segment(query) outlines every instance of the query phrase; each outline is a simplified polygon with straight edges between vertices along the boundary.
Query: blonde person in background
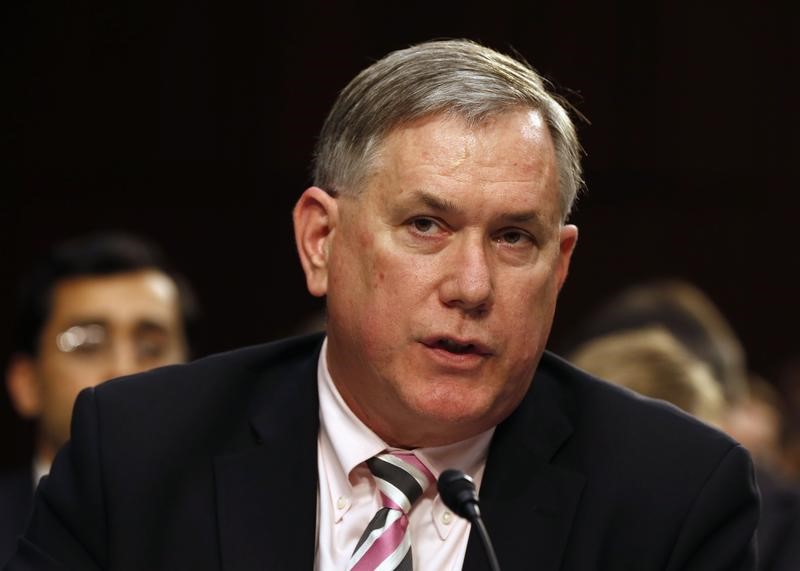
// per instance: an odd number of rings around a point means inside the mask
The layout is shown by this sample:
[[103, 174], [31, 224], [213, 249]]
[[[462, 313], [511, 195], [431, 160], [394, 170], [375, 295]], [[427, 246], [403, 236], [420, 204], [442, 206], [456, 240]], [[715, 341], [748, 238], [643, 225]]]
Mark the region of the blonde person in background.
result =
[[584, 343], [607, 334], [653, 327], [662, 327], [682, 344], [690, 353], [709, 367], [727, 402], [734, 402], [746, 396], [748, 371], [745, 350], [731, 325], [716, 305], [703, 291], [693, 284], [680, 279], [660, 279], [630, 286], [599, 305], [573, 332], [564, 349], [565, 353], [571, 353]]
[[688, 413], [712, 425], [719, 426], [723, 419], [725, 407], [722, 392], [709, 367], [697, 358], [664, 328], [652, 327], [612, 334], [589, 341], [567, 357], [573, 364], [603, 379], [628, 388], [640, 394], [672, 403]]
[[669, 401], [703, 421], [716, 425], [748, 447], [755, 460], [757, 479], [761, 492], [760, 522], [757, 535], [760, 571], [795, 571], [800, 568], [800, 491], [776, 473], [780, 406], [771, 387], [748, 371], [745, 351], [733, 328], [710, 297], [693, 284], [675, 279], [656, 281], [632, 286], [600, 306], [578, 329], [574, 339], [580, 339], [569, 352], [576, 364], [597, 375], [648, 396]]

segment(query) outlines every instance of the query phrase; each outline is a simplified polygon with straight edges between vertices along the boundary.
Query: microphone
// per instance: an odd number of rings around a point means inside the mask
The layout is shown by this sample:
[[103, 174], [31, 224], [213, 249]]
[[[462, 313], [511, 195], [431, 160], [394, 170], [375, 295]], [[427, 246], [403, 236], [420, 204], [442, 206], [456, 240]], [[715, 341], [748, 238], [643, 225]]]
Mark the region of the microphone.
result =
[[440, 496], [447, 507], [456, 514], [466, 519], [477, 528], [490, 566], [491, 571], [500, 571], [499, 564], [486, 528], [481, 518], [478, 495], [472, 478], [459, 470], [450, 469], [443, 471], [438, 480], [437, 486]]

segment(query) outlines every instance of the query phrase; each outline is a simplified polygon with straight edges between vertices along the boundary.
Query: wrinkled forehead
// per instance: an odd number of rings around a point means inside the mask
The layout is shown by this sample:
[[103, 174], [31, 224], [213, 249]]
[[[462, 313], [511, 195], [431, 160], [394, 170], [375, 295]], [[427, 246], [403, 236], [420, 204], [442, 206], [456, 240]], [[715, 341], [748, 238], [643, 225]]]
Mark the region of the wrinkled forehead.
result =
[[534, 107], [520, 106], [513, 106], [500, 109], [495, 109], [479, 114], [470, 114], [461, 112], [456, 108], [449, 108], [429, 113], [399, 119], [389, 124], [387, 128], [373, 136], [370, 145], [376, 152], [380, 150], [386, 142], [404, 131], [426, 124], [451, 125], [459, 125], [465, 129], [479, 134], [492, 126], [502, 122], [509, 117], [525, 117], [532, 127], [550, 130], [540, 110]]
[[549, 126], [538, 108], [515, 107], [506, 110], [476, 117], [465, 116], [455, 112], [438, 112], [397, 122], [385, 131], [373, 136], [367, 144], [359, 169], [366, 177], [371, 176], [385, 164], [387, 158], [397, 146], [397, 142], [421, 134], [426, 137], [426, 141], [440, 145], [438, 152], [451, 150], [452, 138], [448, 136], [455, 128], [465, 135], [461, 142], [470, 142], [473, 147], [478, 148], [500, 126], [507, 138], [516, 138], [520, 144], [530, 143], [545, 144], [552, 151], [553, 142]]
[[558, 167], [552, 139], [547, 125], [539, 111], [519, 108], [513, 111], [488, 117], [479, 122], [470, 122], [462, 117], [444, 114], [431, 115], [397, 126], [385, 136], [373, 153], [368, 175], [361, 186], [361, 193], [374, 192], [377, 180], [399, 182], [403, 190], [410, 190], [421, 181], [468, 179], [489, 187], [496, 183], [503, 183], [529, 181], [531, 192], [537, 194], [537, 201], [553, 199], [554, 214], [560, 217], [560, 205], [558, 183]]

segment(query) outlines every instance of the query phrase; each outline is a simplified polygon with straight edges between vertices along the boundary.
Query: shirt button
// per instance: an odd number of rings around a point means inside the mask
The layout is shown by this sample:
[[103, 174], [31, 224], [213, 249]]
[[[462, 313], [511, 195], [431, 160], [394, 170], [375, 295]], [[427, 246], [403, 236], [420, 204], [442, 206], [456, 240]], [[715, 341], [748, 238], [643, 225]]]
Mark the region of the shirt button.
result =
[[336, 505], [337, 509], [341, 510], [345, 508], [347, 505], [347, 500], [344, 496], [340, 496], [337, 501]]
[[441, 519], [443, 524], [448, 525], [450, 524], [452, 520], [452, 516], [451, 512], [447, 511], [446, 511], [442, 514]]

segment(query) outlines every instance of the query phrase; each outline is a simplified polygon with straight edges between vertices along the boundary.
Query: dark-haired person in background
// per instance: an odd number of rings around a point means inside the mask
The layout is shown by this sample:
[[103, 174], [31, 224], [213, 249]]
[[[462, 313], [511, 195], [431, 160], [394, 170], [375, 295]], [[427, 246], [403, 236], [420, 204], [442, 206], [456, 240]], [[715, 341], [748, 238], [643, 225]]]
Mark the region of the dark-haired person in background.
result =
[[468, 522], [451, 514], [432, 482], [450, 467], [467, 472], [480, 488], [482, 510], [503, 570], [578, 571], [590, 569], [690, 571], [753, 570], [758, 503], [748, 453], [727, 436], [665, 404], [637, 398], [628, 391], [603, 383], [545, 351], [559, 291], [567, 275], [578, 228], [566, 222], [581, 182], [581, 149], [569, 114], [539, 75], [524, 63], [469, 41], [436, 41], [393, 52], [365, 69], [342, 90], [322, 129], [315, 158], [314, 185], [303, 193], [294, 209], [295, 238], [309, 293], [327, 298], [326, 332], [245, 349], [110, 382], [82, 392], [75, 405], [72, 440], [56, 457], [51, 475], [39, 487], [30, 523], [7, 569], [219, 570], [270, 569], [430, 570], [487, 569], [478, 537]]
[[195, 315], [194, 298], [181, 278], [171, 271], [157, 247], [135, 237], [115, 234], [85, 236], [56, 246], [37, 262], [20, 285], [14, 350], [6, 372], [6, 385], [12, 405], [20, 416], [35, 422], [35, 447], [30, 465], [0, 475], [0, 563], [10, 556], [30, 509], [35, 483], [48, 472], [57, 451], [69, 439], [70, 417], [75, 399], [81, 390], [112, 378], [186, 360], [188, 354], [186, 324]]

